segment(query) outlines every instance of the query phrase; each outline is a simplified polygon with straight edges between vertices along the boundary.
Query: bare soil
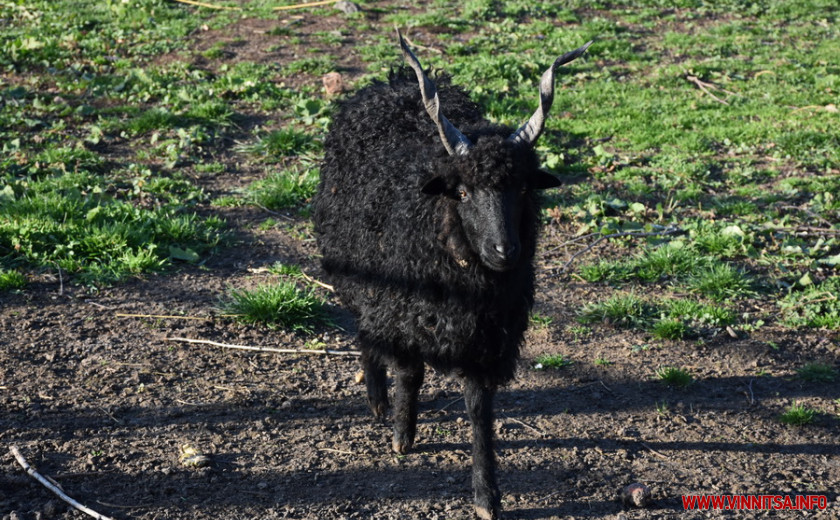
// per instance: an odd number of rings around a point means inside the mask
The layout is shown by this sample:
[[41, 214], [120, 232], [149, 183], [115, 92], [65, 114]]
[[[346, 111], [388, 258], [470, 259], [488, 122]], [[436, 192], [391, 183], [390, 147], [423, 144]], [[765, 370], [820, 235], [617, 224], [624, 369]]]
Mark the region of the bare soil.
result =
[[[224, 215], [238, 234], [238, 245], [221, 250], [202, 267], [188, 266], [93, 292], [48, 273], [21, 294], [0, 293], [0, 515], [1, 519], [83, 518], [23, 472], [7, 449], [16, 444], [32, 465], [58, 482], [71, 497], [115, 519], [164, 519], [433, 519], [472, 518], [469, 431], [458, 381], [430, 373], [422, 392], [417, 448], [405, 457], [390, 452], [390, 427], [373, 421], [366, 407], [363, 385], [356, 384], [357, 362], [354, 358], [241, 352], [166, 340], [183, 337], [259, 346], [303, 348], [315, 340], [335, 349], [354, 349], [352, 323], [335, 300], [331, 311], [342, 329], [324, 328], [310, 336], [238, 324], [217, 314], [218, 297], [229, 287], [247, 287], [273, 279], [258, 269], [277, 261], [300, 264], [317, 279], [321, 275], [305, 217], [290, 215], [268, 231], [255, 226], [271, 216], [259, 210], [226, 209]], [[576, 310], [584, 303], [603, 298], [611, 289], [557, 274], [564, 258], [548, 252], [566, 240], [570, 231], [552, 223], [541, 248], [536, 312], [553, 320], [529, 333], [517, 379], [497, 395], [497, 452], [505, 518], [565, 518], [641, 519], [680, 518], [840, 518], [840, 383], [807, 383], [796, 377], [796, 369], [808, 362], [840, 363], [840, 338], [836, 332], [792, 332], [770, 325], [751, 333], [710, 330], [691, 340], [664, 343], [644, 333], [603, 326], [574, 334]], [[714, 494], [825, 495], [830, 503], [825, 511], [685, 511], [681, 496]], [[265, 22], [245, 20], [215, 41], [237, 36], [226, 60], [253, 59], [265, 45]], [[814, 423], [800, 428], [782, 424], [777, 417], [794, 401], [822, 411]], [[672, 389], [653, 378], [660, 365], [690, 369], [696, 381], [685, 389]], [[641, 510], [621, 504], [618, 492], [633, 482], [645, 483], [652, 490], [652, 503]], [[205, 188], [219, 192], [242, 183], [243, 168], [232, 160], [226, 171]], [[562, 353], [574, 362], [563, 369], [535, 370], [533, 359], [542, 353]], [[334, 50], [350, 79], [359, 74], [351, 38]], [[333, 19], [298, 23], [300, 31], [330, 30], [341, 23], [338, 15]], [[185, 444], [207, 456], [207, 465], [188, 465], [180, 458]], [[196, 35], [197, 51], [213, 46], [212, 34]], [[292, 60], [294, 53], [272, 50], [271, 60]], [[181, 318], [146, 318], [121, 315], [175, 315]], [[296, 85], [318, 78], [287, 79]]]

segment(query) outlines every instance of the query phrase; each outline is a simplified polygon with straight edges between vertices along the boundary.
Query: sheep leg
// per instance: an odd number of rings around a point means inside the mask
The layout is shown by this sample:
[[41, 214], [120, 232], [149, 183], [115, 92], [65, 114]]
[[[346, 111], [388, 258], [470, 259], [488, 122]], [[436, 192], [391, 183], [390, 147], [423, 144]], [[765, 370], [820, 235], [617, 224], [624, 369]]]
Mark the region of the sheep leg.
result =
[[375, 419], [382, 421], [385, 419], [389, 405], [387, 393], [387, 379], [385, 366], [378, 360], [373, 358], [367, 350], [362, 350], [361, 363], [363, 369], [367, 392], [368, 402]]
[[410, 450], [414, 443], [416, 431], [419, 392], [424, 376], [424, 363], [420, 362], [395, 363], [394, 434], [392, 444], [393, 451], [399, 454], [405, 454]]
[[495, 520], [499, 518], [500, 512], [500, 494], [495, 475], [495, 459], [493, 445], [493, 413], [492, 404], [495, 387], [487, 387], [478, 380], [467, 378], [464, 382], [464, 392], [466, 408], [472, 425], [473, 445], [473, 484], [476, 515], [483, 520]]

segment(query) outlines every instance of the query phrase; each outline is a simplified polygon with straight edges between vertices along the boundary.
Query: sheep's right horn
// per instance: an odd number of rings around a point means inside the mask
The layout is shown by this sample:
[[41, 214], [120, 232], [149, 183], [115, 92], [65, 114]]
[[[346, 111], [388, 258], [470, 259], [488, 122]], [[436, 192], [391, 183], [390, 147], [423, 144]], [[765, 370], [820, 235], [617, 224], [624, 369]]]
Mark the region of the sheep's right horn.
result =
[[530, 119], [508, 138], [510, 140], [514, 142], [521, 142], [533, 146], [543, 131], [545, 123], [545, 117], [549, 110], [552, 104], [554, 96], [554, 72], [555, 68], [570, 62], [583, 54], [593, 42], [590, 41], [583, 46], [558, 57], [549, 69], [542, 75], [540, 83], [540, 105]]
[[443, 144], [450, 155], [465, 155], [472, 146], [471, 141], [454, 126], [440, 111], [440, 103], [434, 83], [426, 76], [419, 61], [409, 48], [398, 29], [397, 33], [403, 54], [407, 62], [416, 73], [420, 88], [423, 102], [428, 113], [437, 126]]

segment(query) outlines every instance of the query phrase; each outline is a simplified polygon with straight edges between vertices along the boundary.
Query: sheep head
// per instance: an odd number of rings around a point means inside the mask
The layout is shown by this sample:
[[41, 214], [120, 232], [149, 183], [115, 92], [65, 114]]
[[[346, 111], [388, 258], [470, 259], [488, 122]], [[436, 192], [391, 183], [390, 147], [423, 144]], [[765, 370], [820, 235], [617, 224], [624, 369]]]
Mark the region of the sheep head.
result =
[[422, 191], [427, 194], [439, 196], [439, 238], [445, 248], [462, 267], [478, 262], [491, 270], [499, 272], [507, 271], [517, 266], [522, 256], [523, 244], [534, 244], [534, 223], [537, 219], [538, 207], [535, 190], [558, 186], [560, 182], [557, 178], [539, 169], [537, 156], [531, 148], [496, 135], [481, 137], [467, 154], [452, 157], [438, 165], [436, 175], [424, 184]]

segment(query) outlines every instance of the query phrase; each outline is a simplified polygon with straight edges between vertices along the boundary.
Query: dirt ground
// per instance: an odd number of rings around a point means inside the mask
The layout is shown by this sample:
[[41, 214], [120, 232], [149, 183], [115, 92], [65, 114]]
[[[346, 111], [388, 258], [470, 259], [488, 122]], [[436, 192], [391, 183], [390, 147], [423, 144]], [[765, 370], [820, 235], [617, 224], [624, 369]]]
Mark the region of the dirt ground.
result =
[[[422, 391], [417, 448], [405, 457], [390, 452], [390, 427], [371, 420], [354, 358], [243, 352], [166, 340], [179, 336], [255, 346], [302, 348], [314, 339], [336, 349], [353, 349], [352, 324], [334, 300], [332, 312], [344, 329], [322, 328], [314, 337], [244, 325], [217, 316], [218, 297], [229, 287], [246, 288], [271, 278], [257, 270], [278, 261], [299, 264], [316, 278], [320, 276], [313, 243], [298, 237], [307, 219], [294, 215], [268, 231], [254, 226], [270, 216], [255, 209], [222, 209], [238, 235], [239, 245], [220, 251], [202, 267], [186, 266], [167, 274], [149, 276], [93, 293], [48, 273], [21, 294], [0, 293], [0, 520], [83, 518], [23, 472], [8, 450], [15, 444], [33, 466], [59, 483], [71, 497], [115, 519], [472, 519], [469, 430], [458, 381], [430, 373]], [[750, 334], [708, 330], [699, 338], [677, 342], [654, 340], [648, 334], [601, 326], [579, 337], [568, 330], [580, 305], [600, 298], [608, 289], [556, 273], [556, 261], [545, 252], [565, 241], [568, 231], [552, 225], [541, 248], [536, 312], [553, 320], [530, 331], [517, 379], [496, 397], [497, 449], [505, 519], [840, 518], [840, 384], [806, 383], [794, 376], [805, 362], [840, 363], [840, 335], [826, 332], [794, 333], [768, 325]], [[775, 495], [824, 495], [830, 503], [825, 511], [685, 511], [681, 496], [722, 494]], [[813, 424], [799, 428], [782, 424], [777, 416], [794, 401], [824, 411]], [[652, 377], [657, 368], [668, 365], [689, 368], [696, 381], [683, 390], [668, 388]], [[636, 481], [651, 487], [653, 503], [642, 509], [626, 507], [617, 499], [622, 488]], [[574, 363], [561, 369], [533, 370], [533, 358], [542, 353], [563, 353]], [[244, 181], [233, 164], [206, 189], [219, 193]], [[206, 455], [206, 465], [187, 465], [180, 459], [185, 444]], [[234, 54], [247, 51], [250, 32], [240, 26]], [[337, 51], [343, 63], [354, 63], [350, 40]], [[207, 33], [196, 37], [199, 50], [210, 46]], [[120, 315], [176, 315], [184, 318], [145, 318]]]

